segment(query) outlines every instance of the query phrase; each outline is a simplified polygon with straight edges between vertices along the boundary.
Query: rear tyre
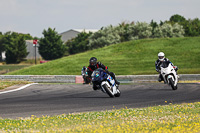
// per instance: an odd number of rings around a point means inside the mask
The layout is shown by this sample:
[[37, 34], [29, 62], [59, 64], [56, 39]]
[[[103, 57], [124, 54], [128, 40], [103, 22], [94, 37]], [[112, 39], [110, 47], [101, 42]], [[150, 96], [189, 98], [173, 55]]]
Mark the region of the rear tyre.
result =
[[172, 78], [169, 79], [169, 84], [171, 85], [172, 89], [172, 90], [176, 90], [177, 88], [177, 86], [174, 86], [174, 80], [173, 82]]
[[112, 88], [110, 87], [106, 84], [105, 84], [102, 86], [108, 95], [113, 98], [114, 96], [112, 93]]

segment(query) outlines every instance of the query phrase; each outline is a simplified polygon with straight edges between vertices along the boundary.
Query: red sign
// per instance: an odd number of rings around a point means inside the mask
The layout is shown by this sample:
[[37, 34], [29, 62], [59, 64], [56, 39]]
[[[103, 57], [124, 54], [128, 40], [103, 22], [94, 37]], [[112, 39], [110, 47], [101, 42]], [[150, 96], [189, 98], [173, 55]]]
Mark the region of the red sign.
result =
[[38, 40], [33, 40], [33, 44], [35, 44], [36, 45]]

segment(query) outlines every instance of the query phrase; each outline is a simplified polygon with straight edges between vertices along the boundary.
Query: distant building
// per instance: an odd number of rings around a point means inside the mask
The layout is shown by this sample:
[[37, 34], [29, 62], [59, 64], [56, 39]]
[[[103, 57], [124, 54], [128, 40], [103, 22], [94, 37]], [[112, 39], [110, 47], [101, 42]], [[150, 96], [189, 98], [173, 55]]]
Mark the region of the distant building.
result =
[[[82, 32], [88, 33], [91, 32], [93, 33], [99, 31], [96, 29], [72, 29], [65, 32], [61, 33], [60, 32], [61, 38], [61, 39], [64, 43], [73, 38], [77, 37], [78, 34]], [[28, 51], [29, 53], [26, 58], [27, 59], [35, 59], [35, 46], [33, 44], [33, 40], [26, 40], [27, 49], [27, 53]], [[40, 54], [39, 55], [39, 51], [38, 48], [39, 44], [37, 44], [36, 51], [36, 58], [42, 58]], [[1, 53], [0, 54], [1, 54], [0, 57], [3, 59], [1, 60], [5, 60], [6, 59], [5, 52]]]
[[99, 31], [95, 29], [72, 29], [65, 32], [61, 33], [60, 32], [61, 38], [64, 43], [73, 38], [77, 37], [78, 34], [82, 32], [88, 33], [91, 32], [93, 33]]
[[[27, 59], [35, 59], [35, 45], [33, 45], [33, 40], [26, 40], [27, 49], [27, 53], [28, 51], [29, 53], [26, 58]], [[41, 54], [40, 56], [38, 49], [39, 44], [37, 44], [36, 51], [36, 58], [41, 58]]]
[[[27, 52], [29, 53], [26, 58], [27, 59], [35, 59], [35, 45], [33, 45], [33, 40], [25, 40], [27, 47]], [[6, 52], [1, 52], [3, 53], [0, 53], [1, 54], [0, 57], [1, 57], [0, 60], [5, 61], [6, 57]], [[37, 44], [36, 51], [36, 58], [38, 58], [36, 59], [41, 58], [41, 54], [40, 56], [38, 49], [39, 44]]]
[[0, 57], [0, 61], [5, 61], [6, 58], [5, 51], [1, 53], [0, 54], [1, 54]]

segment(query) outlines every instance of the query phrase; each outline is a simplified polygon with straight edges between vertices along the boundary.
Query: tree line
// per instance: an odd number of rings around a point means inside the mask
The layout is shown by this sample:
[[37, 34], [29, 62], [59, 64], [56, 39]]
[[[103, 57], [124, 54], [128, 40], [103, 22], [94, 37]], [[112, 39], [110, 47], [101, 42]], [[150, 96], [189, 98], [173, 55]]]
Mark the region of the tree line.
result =
[[27, 47], [25, 39], [26, 40], [30, 40], [37, 39], [39, 43], [39, 52], [43, 59], [47, 60], [51, 60], [56, 59], [63, 57], [64, 54], [66, 50], [66, 46], [63, 43], [61, 39], [61, 37], [55, 30], [55, 29], [48, 28], [48, 30], [44, 30], [43, 33], [44, 37], [40, 38], [30, 36], [32, 35], [26, 34], [22, 34], [14, 32], [7, 32], [4, 34], [0, 33], [0, 61], [2, 61], [2, 52], [5, 52], [6, 54], [6, 60], [5, 60], [7, 64], [15, 63], [19, 63], [25, 59], [29, 53], [28, 54], [26, 46]]
[[[102, 27], [98, 32], [92, 33], [81, 32], [77, 37], [73, 38], [65, 43], [62, 42], [61, 37], [54, 29], [49, 28], [46, 30], [44, 29], [43, 33], [44, 37], [40, 38], [33, 37], [28, 34], [21, 34], [14, 32], [8, 32], [4, 34], [0, 33], [0, 53], [4, 51], [6, 52], [6, 63], [20, 63], [28, 54], [26, 47], [25, 40], [38, 39], [39, 47], [39, 52], [43, 59], [48, 60], [52, 60], [60, 58], [67, 55], [74, 54], [86, 51], [92, 49], [103, 47], [109, 45], [123, 42], [132, 40], [150, 38], [162, 38], [181, 37], [188, 36], [186, 37], [200, 36], [200, 21], [198, 18], [192, 19], [186, 19], [180, 15], [176, 14], [171, 16], [169, 20], [162, 22], [158, 23], [152, 20], [151, 23], [141, 22], [123, 22], [116, 26], [110, 25], [106, 27]], [[2, 59], [1, 54], [0, 55], [0, 60]]]
[[169, 20], [162, 22], [161, 20], [159, 24], [153, 20], [149, 23], [143, 22], [123, 22], [116, 26], [110, 25], [106, 27], [103, 27], [98, 31], [94, 33], [87, 33], [83, 32], [78, 35], [77, 37], [72, 39], [65, 43], [66, 46], [68, 51], [68, 54], [73, 54], [82, 52], [90, 49], [94, 49], [106, 46], [112, 44], [114, 44], [132, 40], [150, 38], [162, 38], [183, 37], [187, 37], [200, 36], [200, 21], [198, 18], [192, 19], [185, 19], [183, 16], [176, 14], [172, 16], [171, 16]]
[[14, 32], [10, 32], [10, 31], [3, 34], [0, 31], [0, 61], [2, 61], [2, 52], [6, 52], [6, 63], [18, 63], [22, 61], [28, 54], [27, 50], [26, 49], [26, 44], [25, 40], [30, 40], [34, 38], [31, 35], [27, 34], [22, 34]]

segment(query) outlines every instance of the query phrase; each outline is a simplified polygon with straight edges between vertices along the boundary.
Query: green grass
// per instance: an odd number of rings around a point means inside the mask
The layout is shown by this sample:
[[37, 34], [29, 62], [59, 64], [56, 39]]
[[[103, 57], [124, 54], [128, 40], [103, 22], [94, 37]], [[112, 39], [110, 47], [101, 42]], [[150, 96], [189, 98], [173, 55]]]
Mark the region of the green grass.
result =
[[139, 132], [143, 133], [144, 132], [175, 133], [176, 132], [182, 133], [189, 132], [196, 133], [200, 132], [200, 102], [194, 103], [186, 103], [178, 105], [176, 104], [168, 104], [167, 101], [162, 101], [167, 104], [164, 106], [147, 107], [145, 108], [115, 109], [106, 111], [96, 112], [91, 112], [71, 114], [66, 114], [55, 116], [44, 116], [39, 118], [34, 116], [29, 117], [31, 118], [7, 119], [0, 119], [0, 132], [12, 132], [16, 133], [20, 132], [27, 132], [27, 133], [31, 132], [38, 133], [43, 132], [52, 133], [56, 132], [57, 133], [64, 133], [62, 132], [71, 133], [77, 132], [86, 133], [91, 133], [95, 132], [102, 133], [120, 133], [124, 132], [128, 133]]
[[179, 67], [179, 74], [200, 74], [200, 37], [186, 37], [184, 38], [175, 38], [153, 39], [149, 39], [139, 40], [121, 43], [112, 45], [97, 49], [78, 54], [69, 56], [43, 64], [38, 65], [27, 68], [17, 71], [9, 73], [7, 74], [14, 75], [80, 75], [82, 66], [88, 66], [90, 57], [94, 56], [98, 58], [98, 61], [101, 61], [104, 65], [108, 66], [109, 70], [113, 72], [118, 75], [127, 75], [150, 74], [158, 74], [155, 70], [155, 61], [157, 60], [157, 56], [158, 52], [162, 51], [165, 53], [166, 57], [170, 59], [173, 63]]
[[26, 81], [1, 81], [0, 79], [0, 90], [3, 89], [4, 89], [11, 86], [16, 85], [20, 85], [20, 84], [24, 85], [32, 82]]
[[14, 71], [27, 67], [32, 66], [30, 65], [18, 65], [15, 64], [11, 65], [0, 65], [0, 74], [4, 74], [5, 73]]

